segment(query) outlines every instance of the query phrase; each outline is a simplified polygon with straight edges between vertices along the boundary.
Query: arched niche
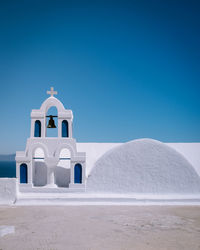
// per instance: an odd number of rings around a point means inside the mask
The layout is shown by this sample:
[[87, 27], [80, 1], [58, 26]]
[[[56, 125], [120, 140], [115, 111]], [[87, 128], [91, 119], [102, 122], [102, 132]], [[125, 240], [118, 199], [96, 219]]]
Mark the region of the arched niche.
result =
[[69, 187], [70, 179], [70, 172], [71, 170], [70, 165], [71, 155], [70, 150], [66, 148], [62, 148], [60, 152], [59, 158], [59, 162], [58, 163], [55, 171], [55, 175], [56, 183], [58, 187]]
[[62, 123], [62, 137], [69, 137], [69, 133], [68, 122], [67, 120], [63, 120]]
[[36, 120], [35, 122], [34, 133], [34, 137], [41, 137], [41, 121], [40, 120]]
[[80, 183], [78, 184], [82, 183], [82, 165], [78, 163], [78, 164], [75, 165], [74, 170], [74, 183], [77, 183], [75, 184]]
[[53, 118], [56, 128], [48, 128], [48, 124], [49, 124], [50, 117], [46, 117], [46, 137], [58, 137], [58, 111], [56, 107], [54, 106], [52, 106], [47, 110], [46, 115], [47, 116], [51, 116], [49, 115], [55, 116], [57, 117], [53, 117]]
[[70, 165], [71, 153], [69, 149], [67, 148], [62, 148], [60, 152], [59, 159], [59, 161], [58, 166], [70, 169]]
[[28, 173], [27, 164], [23, 163], [20, 165], [20, 183], [24, 184], [28, 183]]
[[43, 160], [44, 161], [45, 156], [43, 148], [39, 147], [35, 148], [34, 151], [33, 156], [35, 160], [41, 160], [39, 161]]
[[45, 153], [42, 147], [38, 147], [34, 149], [33, 153], [33, 157], [34, 161], [33, 162], [33, 185], [36, 186], [45, 186], [47, 183], [47, 167], [44, 160], [45, 158]]
[[44, 158], [49, 156], [48, 151], [48, 149], [46, 145], [40, 142], [38, 143], [31, 144], [26, 152], [26, 156], [31, 158], [34, 157], [35, 153], [38, 148], [41, 148], [43, 150], [44, 154]]
[[69, 149], [67, 148], [62, 148], [60, 152], [59, 158], [62, 159], [62, 158], [65, 159], [69, 159], [71, 157], [71, 153]]
[[56, 150], [54, 154], [55, 157], [60, 158], [60, 153], [65, 151], [62, 151], [62, 149], [66, 149], [69, 150], [70, 154], [70, 157], [74, 157], [75, 153], [76, 155], [76, 151], [70, 144], [66, 143], [62, 143], [64, 144], [59, 145]]

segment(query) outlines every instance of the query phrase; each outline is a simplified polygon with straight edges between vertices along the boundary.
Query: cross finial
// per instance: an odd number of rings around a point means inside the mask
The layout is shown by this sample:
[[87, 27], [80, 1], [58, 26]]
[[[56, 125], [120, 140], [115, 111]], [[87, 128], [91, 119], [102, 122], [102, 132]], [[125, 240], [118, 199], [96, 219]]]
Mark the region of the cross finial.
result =
[[52, 86], [50, 91], [47, 91], [47, 94], [51, 95], [51, 98], [53, 95], [57, 95], [57, 91], [54, 91], [54, 88]]

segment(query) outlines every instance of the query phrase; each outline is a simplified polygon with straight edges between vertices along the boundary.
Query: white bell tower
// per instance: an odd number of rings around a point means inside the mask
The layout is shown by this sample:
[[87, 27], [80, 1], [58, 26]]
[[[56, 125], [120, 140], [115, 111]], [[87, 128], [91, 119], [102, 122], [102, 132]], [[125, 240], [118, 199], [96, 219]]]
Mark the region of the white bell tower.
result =
[[[27, 138], [26, 151], [16, 151], [16, 174], [19, 186], [19, 191], [23, 192], [27, 192], [32, 190], [41, 192], [45, 189], [68, 191], [84, 191], [85, 189], [86, 156], [85, 152], [77, 152], [76, 141], [73, 137], [72, 130], [73, 114], [71, 110], [65, 109], [62, 103], [54, 96], [58, 93], [51, 86], [51, 90], [46, 92], [51, 96], [45, 100], [39, 109], [32, 110], [31, 115], [31, 129], [30, 138]], [[54, 121], [55, 117], [57, 120], [57, 130], [58, 132], [56, 137], [47, 137], [47, 129], [55, 129], [56, 127]], [[51, 107], [55, 107], [57, 110], [57, 116], [47, 115], [48, 111]], [[64, 160], [68, 161], [68, 168], [58, 165]], [[35, 156], [38, 151], [44, 152], [41, 157]], [[66, 156], [62, 153], [66, 151], [70, 153]], [[40, 182], [39, 186], [35, 184]]]

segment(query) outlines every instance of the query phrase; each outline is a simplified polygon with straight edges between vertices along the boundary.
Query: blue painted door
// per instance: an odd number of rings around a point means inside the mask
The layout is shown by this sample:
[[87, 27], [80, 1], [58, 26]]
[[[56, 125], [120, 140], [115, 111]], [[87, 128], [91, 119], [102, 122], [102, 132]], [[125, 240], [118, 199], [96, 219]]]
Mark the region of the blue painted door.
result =
[[41, 137], [41, 123], [38, 119], [36, 122], [35, 120], [35, 127], [34, 136], [37, 137]]
[[21, 164], [20, 167], [20, 183], [27, 183], [27, 165], [25, 164]]
[[74, 170], [74, 183], [82, 183], [82, 168], [81, 164], [76, 164]]
[[62, 137], [68, 137], [68, 123], [65, 119], [63, 122], [62, 120]]

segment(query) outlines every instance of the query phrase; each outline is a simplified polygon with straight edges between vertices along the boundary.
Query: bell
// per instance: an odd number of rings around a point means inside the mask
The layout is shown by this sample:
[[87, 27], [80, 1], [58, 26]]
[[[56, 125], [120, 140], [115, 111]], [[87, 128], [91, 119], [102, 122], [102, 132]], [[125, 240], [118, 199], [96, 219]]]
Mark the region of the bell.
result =
[[55, 123], [53, 119], [53, 116], [52, 115], [48, 116], [50, 117], [47, 128], [56, 128]]

